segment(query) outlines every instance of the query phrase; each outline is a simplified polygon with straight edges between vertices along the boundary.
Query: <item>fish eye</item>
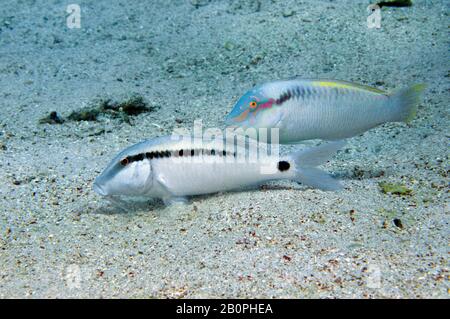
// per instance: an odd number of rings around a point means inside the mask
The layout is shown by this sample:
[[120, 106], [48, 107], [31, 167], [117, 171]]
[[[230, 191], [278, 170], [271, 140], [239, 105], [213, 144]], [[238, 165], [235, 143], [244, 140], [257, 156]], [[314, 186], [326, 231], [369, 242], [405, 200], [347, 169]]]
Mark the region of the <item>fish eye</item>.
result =
[[127, 166], [125, 165], [129, 164], [129, 159], [127, 158], [125, 158], [121, 160], [120, 163], [122, 166]]
[[257, 102], [256, 101], [252, 101], [249, 103], [249, 107], [253, 109], [257, 107]]

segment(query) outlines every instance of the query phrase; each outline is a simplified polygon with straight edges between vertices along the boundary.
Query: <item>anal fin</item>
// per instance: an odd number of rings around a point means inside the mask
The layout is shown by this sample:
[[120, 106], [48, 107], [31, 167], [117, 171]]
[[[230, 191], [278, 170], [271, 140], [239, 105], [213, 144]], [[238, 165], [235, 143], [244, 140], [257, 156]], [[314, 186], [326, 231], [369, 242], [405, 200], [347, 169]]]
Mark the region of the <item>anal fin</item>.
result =
[[187, 197], [183, 196], [170, 196], [172, 197], [167, 197], [163, 198], [163, 201], [166, 206], [177, 205], [182, 204], [180, 205], [188, 204], [189, 201], [188, 201]]

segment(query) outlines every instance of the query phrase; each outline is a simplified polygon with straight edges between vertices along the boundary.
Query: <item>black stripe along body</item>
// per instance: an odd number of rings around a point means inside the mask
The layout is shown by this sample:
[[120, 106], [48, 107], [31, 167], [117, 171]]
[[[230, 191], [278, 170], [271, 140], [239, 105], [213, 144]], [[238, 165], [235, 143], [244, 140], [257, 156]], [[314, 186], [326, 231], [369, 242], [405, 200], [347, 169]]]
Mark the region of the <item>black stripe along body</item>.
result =
[[131, 155], [123, 158], [120, 162], [122, 166], [130, 165], [128, 164], [146, 159], [152, 160], [153, 159], [175, 157], [198, 156], [202, 155], [219, 156], [232, 156], [236, 157], [236, 153], [232, 152], [231, 153], [224, 150], [222, 151], [217, 150], [213, 149], [192, 149], [186, 150], [180, 149], [182, 150], [169, 151], [171, 150], [160, 151], [156, 151], [141, 153], [135, 155]]

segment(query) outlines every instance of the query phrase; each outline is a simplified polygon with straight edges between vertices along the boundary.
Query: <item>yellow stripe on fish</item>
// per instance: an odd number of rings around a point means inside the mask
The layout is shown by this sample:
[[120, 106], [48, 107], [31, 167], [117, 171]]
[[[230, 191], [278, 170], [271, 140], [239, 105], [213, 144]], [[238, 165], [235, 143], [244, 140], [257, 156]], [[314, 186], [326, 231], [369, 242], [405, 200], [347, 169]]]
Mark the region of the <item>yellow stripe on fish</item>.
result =
[[311, 82], [312, 86], [324, 87], [333, 88], [338, 88], [354, 90], [367, 91], [375, 93], [384, 94], [386, 94], [386, 92], [382, 90], [369, 86], [350, 82], [338, 80], [317, 80]]

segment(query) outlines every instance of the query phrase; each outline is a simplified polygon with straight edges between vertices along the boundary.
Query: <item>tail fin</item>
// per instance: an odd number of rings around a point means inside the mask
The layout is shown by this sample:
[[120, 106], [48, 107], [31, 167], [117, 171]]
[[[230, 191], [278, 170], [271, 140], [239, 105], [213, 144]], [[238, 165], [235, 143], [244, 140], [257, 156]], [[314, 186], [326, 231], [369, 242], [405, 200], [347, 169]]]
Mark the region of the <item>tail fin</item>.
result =
[[309, 149], [291, 154], [291, 158], [295, 164], [295, 179], [302, 184], [317, 188], [324, 190], [337, 190], [343, 188], [340, 183], [325, 172], [315, 167], [330, 159], [335, 153], [345, 145], [346, 141], [338, 141], [336, 142], [332, 142]]
[[424, 84], [416, 84], [407, 88], [399, 90], [390, 95], [389, 102], [390, 106], [388, 107], [393, 108], [395, 114], [393, 120], [398, 121], [409, 122], [413, 120], [417, 112], [418, 105], [421, 94], [427, 86]]

